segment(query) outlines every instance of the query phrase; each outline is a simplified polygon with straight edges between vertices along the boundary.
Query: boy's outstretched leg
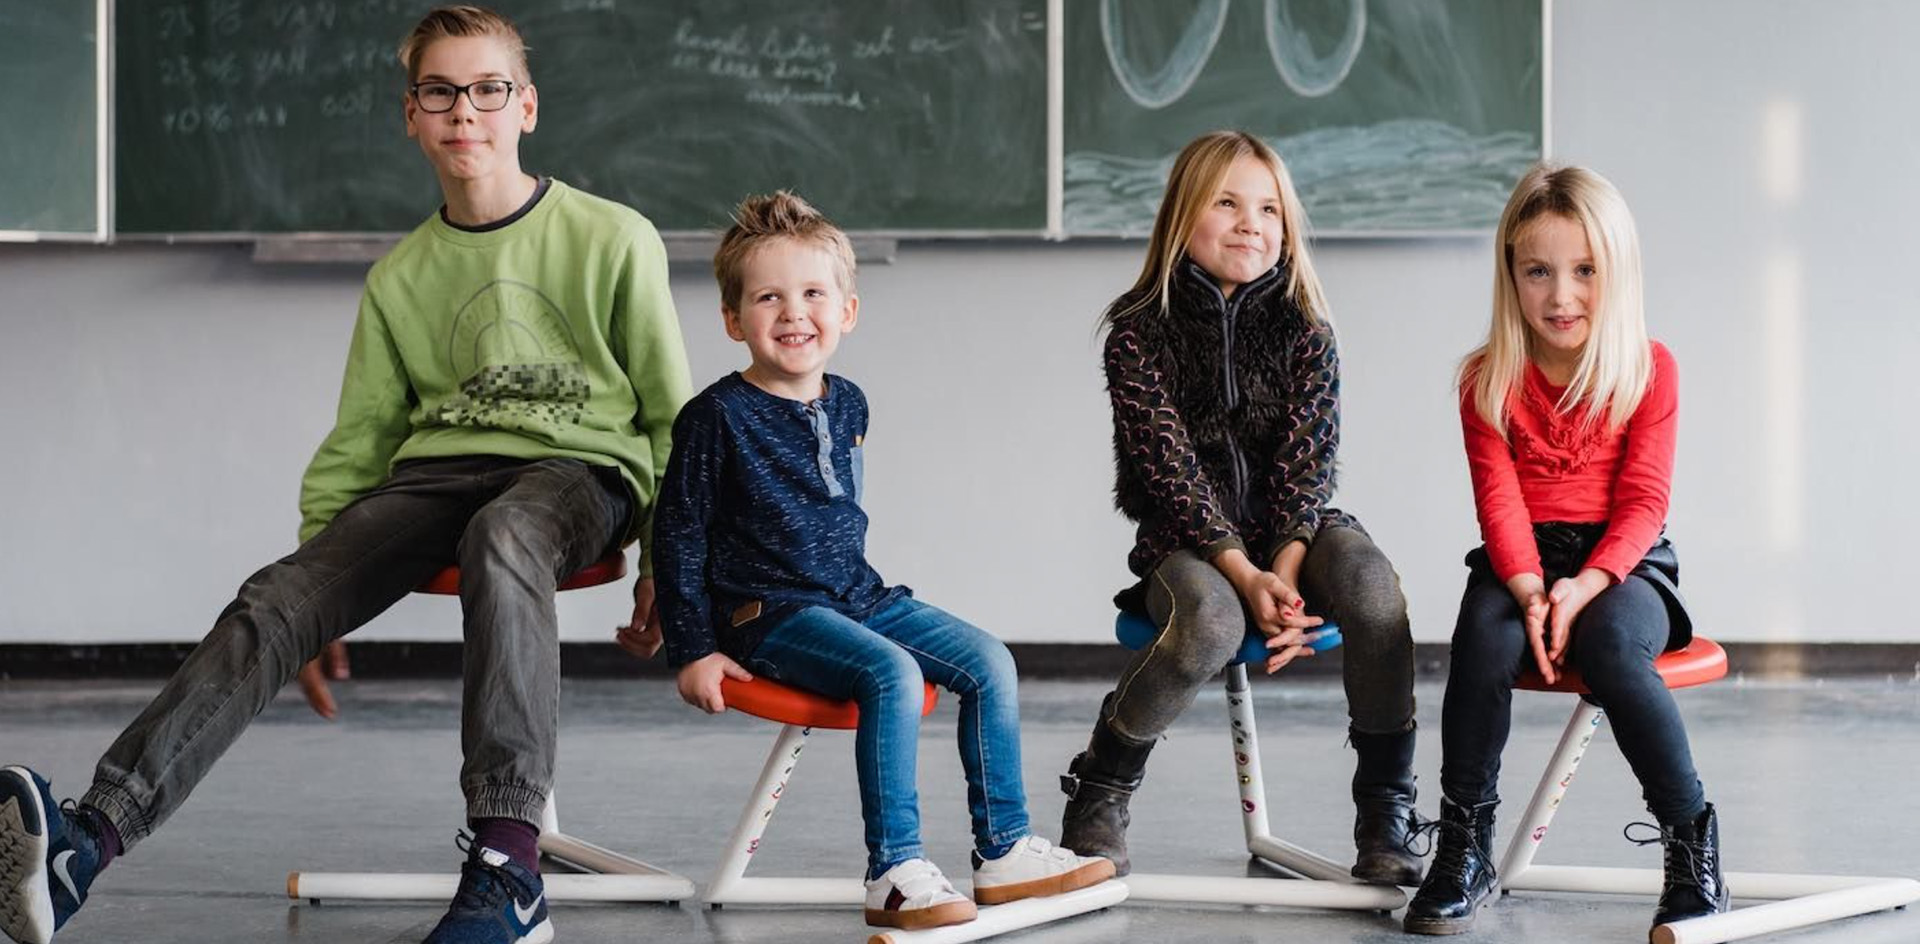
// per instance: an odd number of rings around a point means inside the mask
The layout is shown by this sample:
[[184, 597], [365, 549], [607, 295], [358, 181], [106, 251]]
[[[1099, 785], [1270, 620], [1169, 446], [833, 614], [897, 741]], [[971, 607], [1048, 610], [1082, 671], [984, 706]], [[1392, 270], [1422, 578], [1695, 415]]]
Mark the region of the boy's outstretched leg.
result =
[[48, 782], [26, 768], [14, 766], [0, 770], [0, 929], [17, 944], [47, 944], [84, 901], [101, 862], [100, 842], [75, 809], [63, 810], [53, 802]]

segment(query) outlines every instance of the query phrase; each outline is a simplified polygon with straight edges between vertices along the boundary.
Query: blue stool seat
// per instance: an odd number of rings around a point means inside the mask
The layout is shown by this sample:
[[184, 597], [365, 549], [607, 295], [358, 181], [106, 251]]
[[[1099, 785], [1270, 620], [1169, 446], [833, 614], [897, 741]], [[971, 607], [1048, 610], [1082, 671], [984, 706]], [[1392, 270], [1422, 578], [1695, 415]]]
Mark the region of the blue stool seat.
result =
[[[1159, 634], [1160, 630], [1148, 618], [1123, 610], [1116, 615], [1115, 634], [1118, 641], [1129, 650], [1138, 650], [1150, 644]], [[1240, 648], [1228, 664], [1263, 663], [1272, 653], [1265, 645], [1266, 637], [1257, 630], [1249, 629]], [[1307, 647], [1316, 652], [1324, 652], [1340, 646], [1343, 640], [1337, 625], [1329, 620], [1318, 628], [1326, 634], [1309, 643]]]

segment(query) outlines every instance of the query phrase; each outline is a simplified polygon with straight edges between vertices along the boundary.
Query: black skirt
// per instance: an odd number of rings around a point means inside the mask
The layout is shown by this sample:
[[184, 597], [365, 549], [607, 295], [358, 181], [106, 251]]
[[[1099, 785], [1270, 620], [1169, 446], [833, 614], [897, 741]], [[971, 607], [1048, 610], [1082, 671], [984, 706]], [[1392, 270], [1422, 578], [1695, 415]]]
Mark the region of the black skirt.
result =
[[[1548, 589], [1557, 579], [1574, 577], [1584, 568], [1592, 551], [1606, 533], [1606, 523], [1543, 522], [1534, 524], [1533, 531]], [[1677, 556], [1670, 541], [1663, 534], [1637, 565], [1628, 574], [1629, 579], [1638, 577], [1652, 584], [1665, 601], [1670, 623], [1670, 634], [1666, 651], [1682, 649], [1692, 640], [1693, 624], [1678, 587], [1679, 571]], [[1471, 572], [1468, 580], [1505, 588], [1493, 570], [1484, 545], [1470, 552], [1464, 560]]]

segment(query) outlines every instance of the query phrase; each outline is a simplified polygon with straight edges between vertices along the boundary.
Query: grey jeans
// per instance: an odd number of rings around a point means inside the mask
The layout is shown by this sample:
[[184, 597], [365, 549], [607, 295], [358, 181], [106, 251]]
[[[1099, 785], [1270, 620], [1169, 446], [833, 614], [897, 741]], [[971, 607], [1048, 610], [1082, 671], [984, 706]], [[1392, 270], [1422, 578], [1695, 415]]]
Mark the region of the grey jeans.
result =
[[[1299, 590], [1310, 611], [1338, 623], [1344, 642], [1341, 651], [1343, 676], [1352, 728], [1364, 733], [1385, 734], [1408, 731], [1413, 723], [1413, 647], [1405, 599], [1392, 564], [1363, 531], [1336, 526], [1318, 532], [1301, 566]], [[1123, 672], [1116, 688], [1111, 723], [1116, 733], [1139, 744], [1155, 740], [1192, 704], [1201, 686], [1221, 671], [1239, 648], [1250, 622], [1242, 600], [1223, 574], [1190, 549], [1171, 554], [1149, 576], [1146, 600], [1149, 616], [1163, 631], [1153, 644], [1138, 651]]]
[[102, 757], [83, 801], [106, 814], [129, 850], [168, 818], [275, 694], [327, 645], [378, 615], [449, 563], [461, 566], [464, 654], [461, 784], [470, 818], [505, 817], [539, 824], [552, 779], [559, 703], [559, 648], [554, 596], [558, 581], [617, 546], [632, 505], [616, 474], [571, 459], [525, 460], [477, 456], [403, 463], [387, 481], [348, 505], [326, 528], [288, 556], [254, 573], [162, 691]]

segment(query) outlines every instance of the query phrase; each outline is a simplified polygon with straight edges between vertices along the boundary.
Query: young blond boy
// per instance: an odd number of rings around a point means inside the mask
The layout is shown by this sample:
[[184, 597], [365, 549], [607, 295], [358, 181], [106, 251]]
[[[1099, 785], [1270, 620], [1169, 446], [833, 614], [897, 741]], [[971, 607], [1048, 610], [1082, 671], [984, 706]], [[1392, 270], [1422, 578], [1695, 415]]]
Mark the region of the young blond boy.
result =
[[[654, 530], [665, 645], [684, 700], [712, 713], [723, 710], [722, 677], [750, 680], [753, 672], [860, 706], [855, 753], [868, 853], [865, 918], [872, 925], [914, 929], [969, 922], [981, 905], [1067, 892], [1111, 878], [1114, 864], [1055, 847], [1029, 831], [1021, 769], [1016, 673], [1008, 649], [991, 635], [882, 581], [864, 557], [867, 516], [861, 502], [868, 409], [860, 388], [825, 369], [841, 338], [857, 325], [859, 304], [852, 287], [854, 258], [846, 236], [799, 197], [784, 192], [743, 202], [715, 258], [727, 334], [747, 346], [752, 365], [713, 384], [689, 402], [677, 421]], [[924, 678], [952, 690], [960, 699], [959, 741], [975, 841], [972, 901], [957, 892], [921, 848], [915, 775]]]

